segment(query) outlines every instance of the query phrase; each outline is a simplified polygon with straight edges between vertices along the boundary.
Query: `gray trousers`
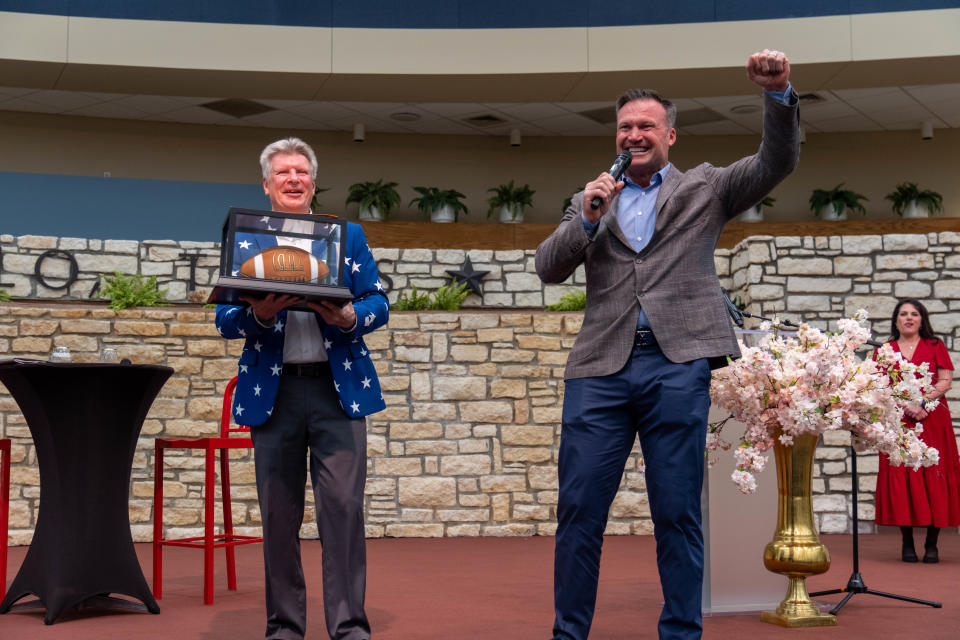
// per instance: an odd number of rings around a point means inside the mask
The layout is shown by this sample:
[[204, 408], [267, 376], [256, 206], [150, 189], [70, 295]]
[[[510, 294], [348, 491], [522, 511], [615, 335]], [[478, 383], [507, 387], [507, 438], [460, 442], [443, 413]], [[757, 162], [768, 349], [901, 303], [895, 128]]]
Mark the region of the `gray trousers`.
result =
[[302, 377], [283, 375], [271, 417], [264, 425], [250, 428], [254, 446], [256, 481], [263, 528], [267, 618], [266, 639], [297, 640], [304, 638], [306, 629], [306, 592], [300, 552], [299, 531], [304, 515], [307, 452], [315, 499], [317, 523], [322, 549], [322, 570], [324, 613], [329, 637], [335, 640], [368, 640], [371, 629], [364, 610], [366, 567], [363, 501], [366, 476], [366, 419], [350, 419], [341, 408], [331, 377]]

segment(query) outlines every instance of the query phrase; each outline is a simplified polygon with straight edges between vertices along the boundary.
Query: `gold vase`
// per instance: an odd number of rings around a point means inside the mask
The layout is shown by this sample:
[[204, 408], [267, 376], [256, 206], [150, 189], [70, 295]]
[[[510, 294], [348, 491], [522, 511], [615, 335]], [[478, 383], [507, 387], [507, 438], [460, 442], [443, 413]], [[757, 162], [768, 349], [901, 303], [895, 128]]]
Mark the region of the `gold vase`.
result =
[[785, 575], [790, 580], [786, 596], [775, 611], [765, 611], [760, 614], [763, 621], [787, 627], [835, 626], [837, 621], [834, 615], [822, 613], [810, 599], [805, 584], [806, 577], [826, 572], [830, 566], [829, 551], [820, 541], [814, 524], [811, 481], [813, 460], [818, 436], [807, 434], [795, 438], [793, 446], [784, 446], [778, 441], [779, 431], [775, 434], [774, 447], [778, 481], [778, 510], [777, 527], [773, 539], [764, 549], [764, 565], [769, 571]]

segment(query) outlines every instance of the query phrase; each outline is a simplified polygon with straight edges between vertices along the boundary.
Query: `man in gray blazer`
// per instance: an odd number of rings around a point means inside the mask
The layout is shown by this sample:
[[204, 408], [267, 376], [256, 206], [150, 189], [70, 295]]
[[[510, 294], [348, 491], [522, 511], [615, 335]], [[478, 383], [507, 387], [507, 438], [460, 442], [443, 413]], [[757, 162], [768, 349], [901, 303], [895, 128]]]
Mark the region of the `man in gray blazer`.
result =
[[553, 632], [555, 640], [587, 639], [595, 605], [602, 540], [609, 510], [635, 439], [639, 437], [646, 465], [645, 478], [656, 540], [658, 565], [665, 602], [658, 627], [661, 640], [701, 637], [701, 594], [703, 574], [703, 542], [700, 507], [711, 368], [725, 364], [726, 357], [740, 354], [724, 304], [712, 257], [724, 223], [758, 202], [796, 167], [799, 151], [798, 99], [789, 82], [790, 64], [782, 52], [766, 50], [750, 56], [746, 66], [748, 77], [765, 91], [763, 138], [758, 152], [723, 168], [704, 163], [685, 173], [668, 163], [669, 148], [676, 142], [676, 106], [653, 91], [630, 90], [617, 100], [617, 152], [629, 151], [633, 159], [622, 182], [604, 172], [574, 197], [556, 231], [537, 248], [536, 269], [544, 283], [562, 283], [583, 263], [587, 279], [587, 302], [583, 325], [567, 361], [559, 466], [559, 493], [554, 582], [556, 615]]

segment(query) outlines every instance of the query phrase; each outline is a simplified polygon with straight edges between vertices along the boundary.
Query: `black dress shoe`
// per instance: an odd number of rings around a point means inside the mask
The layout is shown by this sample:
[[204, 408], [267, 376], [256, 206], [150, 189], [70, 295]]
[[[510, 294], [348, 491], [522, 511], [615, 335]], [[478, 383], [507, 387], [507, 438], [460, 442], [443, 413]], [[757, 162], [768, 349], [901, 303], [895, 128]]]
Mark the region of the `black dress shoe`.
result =
[[925, 553], [923, 558], [923, 562], [929, 564], [938, 563], [939, 561], [938, 550], [936, 546], [929, 546], [925, 548]]
[[918, 557], [914, 548], [911, 544], [910, 546], [903, 546], [902, 549], [901, 558], [902, 562], [913, 563], [918, 562]]

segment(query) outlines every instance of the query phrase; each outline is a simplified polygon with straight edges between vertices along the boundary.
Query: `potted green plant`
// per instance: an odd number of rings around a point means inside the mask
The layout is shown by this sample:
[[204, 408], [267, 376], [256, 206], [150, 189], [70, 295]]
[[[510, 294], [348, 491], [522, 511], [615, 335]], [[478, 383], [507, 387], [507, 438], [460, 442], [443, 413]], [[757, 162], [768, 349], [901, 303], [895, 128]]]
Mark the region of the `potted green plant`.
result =
[[851, 190], [842, 189], [844, 183], [840, 183], [831, 190], [815, 189], [809, 200], [810, 207], [815, 216], [819, 216], [822, 211], [824, 220], [845, 220], [847, 216], [847, 210], [858, 211], [865, 216], [866, 211], [861, 202], [869, 199], [865, 196]]
[[359, 220], [374, 221], [384, 220], [388, 217], [391, 210], [398, 206], [401, 202], [400, 196], [395, 189], [398, 183], [394, 182], [385, 182], [381, 179], [374, 182], [362, 182], [353, 184], [348, 187], [348, 194], [345, 204], [358, 203], [359, 207]]
[[456, 222], [460, 213], [468, 214], [468, 210], [461, 200], [465, 195], [453, 189], [442, 190], [436, 187], [412, 187], [420, 195], [411, 201], [410, 205], [417, 205], [419, 212], [429, 216], [432, 222]]
[[515, 186], [512, 179], [509, 183], [499, 185], [487, 191], [494, 194], [488, 200], [489, 207], [488, 218], [496, 212], [499, 212], [500, 221], [507, 223], [518, 223], [523, 221], [523, 209], [532, 205], [532, 197], [535, 192], [526, 183], [522, 186]]
[[907, 218], [923, 218], [942, 211], [942, 195], [932, 190], [920, 190], [917, 184], [912, 182], [904, 182], [897, 185], [896, 189], [884, 197], [891, 201], [893, 210], [897, 215]]
[[744, 222], [758, 222], [763, 220], [763, 207], [772, 207], [776, 200], [774, 198], [767, 196], [753, 207], [743, 212], [739, 216], [739, 221]]

